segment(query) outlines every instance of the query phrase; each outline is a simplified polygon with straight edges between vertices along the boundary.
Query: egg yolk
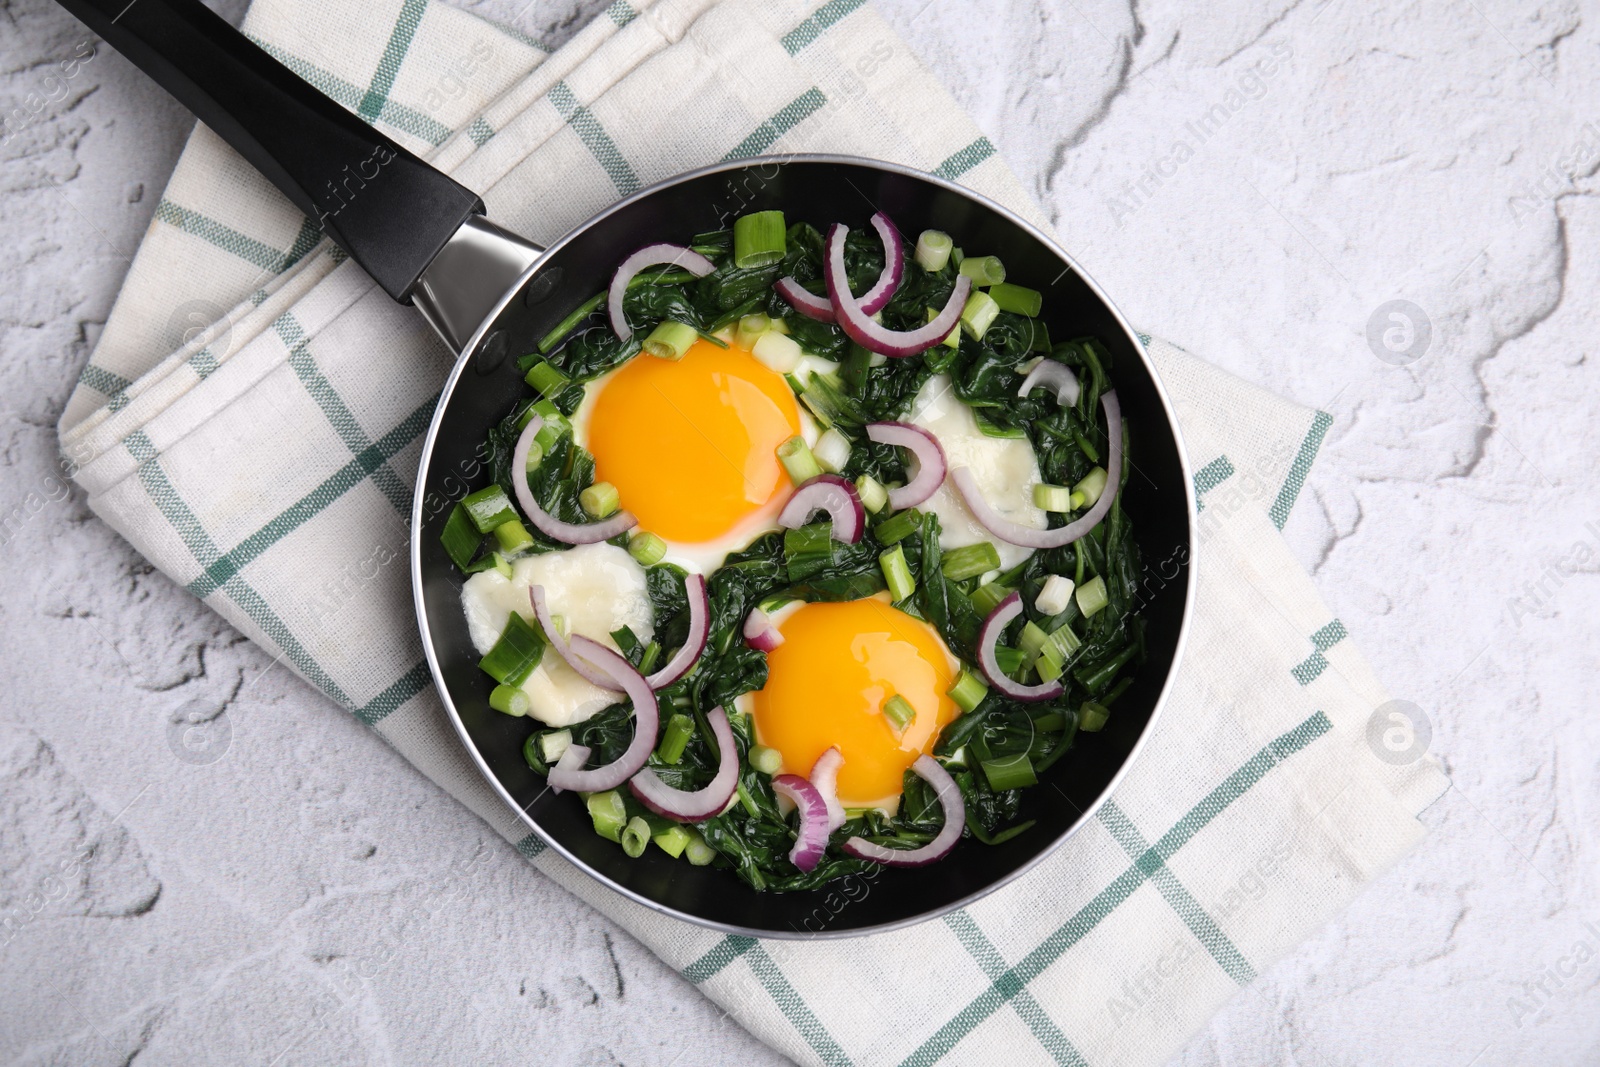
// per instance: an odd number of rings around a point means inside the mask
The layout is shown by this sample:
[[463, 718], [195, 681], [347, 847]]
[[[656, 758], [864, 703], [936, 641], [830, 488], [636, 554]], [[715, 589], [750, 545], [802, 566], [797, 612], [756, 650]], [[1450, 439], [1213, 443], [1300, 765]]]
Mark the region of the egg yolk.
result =
[[597, 479], [616, 486], [624, 507], [638, 518], [642, 528], [673, 542], [705, 542], [733, 531], [757, 513], [777, 512], [790, 484], [775, 451], [783, 441], [801, 432], [796, 400], [785, 379], [742, 350], [698, 340], [678, 362], [640, 354], [605, 380], [593, 402], [588, 446], [595, 458]]
[[[778, 626], [784, 642], [768, 655], [769, 676], [765, 688], [752, 694], [752, 710], [759, 742], [782, 753], [784, 771], [805, 775], [828, 747], [837, 746], [844, 757], [836, 785], [840, 802], [849, 807], [893, 806], [902, 790], [904, 773], [917, 758], [934, 744], [940, 729], [960, 712], [946, 693], [955, 679], [955, 663], [932, 626], [895, 609], [882, 596], [849, 602], [804, 604]], [[902, 732], [882, 713], [883, 704], [897, 693], [908, 701], [916, 714]]]

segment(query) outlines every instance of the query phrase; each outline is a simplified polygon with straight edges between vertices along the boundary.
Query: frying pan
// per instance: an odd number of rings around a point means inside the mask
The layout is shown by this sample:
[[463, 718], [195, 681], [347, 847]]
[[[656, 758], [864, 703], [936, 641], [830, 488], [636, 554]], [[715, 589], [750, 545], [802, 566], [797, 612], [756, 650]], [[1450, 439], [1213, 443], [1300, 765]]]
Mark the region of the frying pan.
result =
[[[544, 249], [486, 220], [480, 198], [326, 98], [195, 0], [58, 0], [171, 93], [271, 180], [396, 301], [415, 305], [457, 357], [423, 446], [412, 523], [412, 576], [419, 627], [435, 682], [454, 727], [491, 785], [547, 844], [606, 885], [650, 908], [720, 930], [767, 937], [845, 937], [907, 925], [968, 903], [1030, 869], [1087, 821], [1127, 769], [1153, 726], [1182, 652], [1192, 600], [1192, 484], [1172, 409], [1143, 347], [1109, 300], [1054, 240], [1008, 210], [947, 181], [897, 165], [845, 156], [773, 156], [719, 164], [671, 178], [622, 200]], [[1035, 828], [993, 848], [967, 837], [946, 860], [926, 868], [874, 870], [808, 893], [755, 893], [724, 868], [692, 866], [655, 849], [634, 860], [593, 832], [584, 804], [550, 792], [520, 756], [528, 724], [489, 709], [492, 681], [478, 669], [460, 605], [461, 579], [438, 538], [451, 505], [473, 487], [465, 476], [480, 470], [486, 433], [525, 392], [513, 355], [528, 351], [579, 302], [605, 287], [618, 262], [639, 245], [723, 227], [738, 215], [771, 207], [819, 225], [841, 220], [860, 226], [873, 210], [884, 210], [904, 233], [939, 228], [965, 246], [999, 254], [1011, 279], [1045, 292], [1046, 321], [1054, 336], [1095, 335], [1110, 351], [1115, 384], [1131, 429], [1134, 471], [1123, 499], [1147, 567], [1140, 595], [1146, 622], [1147, 661], [1103, 731], [1080, 739], [1025, 795], [1023, 817], [1039, 820]]]

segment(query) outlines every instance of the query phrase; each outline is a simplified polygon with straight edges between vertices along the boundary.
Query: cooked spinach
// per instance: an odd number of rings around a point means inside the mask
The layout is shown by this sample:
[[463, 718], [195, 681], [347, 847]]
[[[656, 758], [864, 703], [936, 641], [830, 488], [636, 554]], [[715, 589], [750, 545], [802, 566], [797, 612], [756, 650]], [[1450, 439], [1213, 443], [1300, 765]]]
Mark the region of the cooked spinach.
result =
[[[1110, 387], [1110, 353], [1092, 336], [1051, 344], [1042, 321], [1002, 311], [979, 340], [961, 332], [956, 347], [937, 345], [917, 357], [883, 360], [852, 344], [840, 328], [795, 314], [771, 286], [785, 274], [823, 294], [823, 233], [806, 222], [789, 225], [785, 259], [764, 268], [735, 267], [730, 230], [696, 235], [692, 245], [717, 265], [704, 279], [668, 270], [637, 280], [623, 302], [635, 339], [618, 341], [599, 305], [548, 353], [525, 357], [524, 369], [545, 358], [572, 382], [548, 400], [569, 416], [583, 400], [583, 384], [635, 357], [643, 334], [667, 317], [710, 333], [755, 310], [784, 319], [789, 333], [807, 352], [836, 361], [838, 371], [791, 381], [805, 406], [822, 413], [853, 441], [844, 476], [870, 475], [886, 485], [906, 480], [906, 463], [899, 449], [869, 442], [859, 428], [865, 422], [905, 418], [918, 392], [936, 374], [949, 374], [955, 396], [974, 410], [986, 432], [1026, 436], [1046, 482], [1072, 487], [1105, 459], [1109, 445], [1098, 419], [1100, 395]], [[989, 844], [1026, 831], [1023, 789], [992, 789], [984, 762], [1023, 755], [1043, 771], [1073, 745], [1084, 700], [1115, 701], [1143, 656], [1143, 623], [1136, 613], [1142, 562], [1119, 494], [1104, 523], [1072, 545], [1036, 553], [994, 581], [1021, 594], [1024, 610], [1001, 639], [1014, 647], [1029, 621], [1049, 632], [1070, 624], [1081, 642], [1066, 658], [1063, 696], [1045, 703], [1016, 703], [994, 690], [943, 730], [933, 751], [952, 771], [966, 805], [965, 832]], [[658, 693], [663, 723], [674, 713], [692, 714], [697, 729], [676, 763], [652, 755], [649, 766], [670, 786], [697, 790], [713, 777], [718, 763], [706, 715], [717, 706], [727, 710], [742, 764], [738, 798], [727, 811], [697, 826], [718, 859], [756, 890], [805, 890], [874, 866], [831, 849], [817, 868], [804, 874], [787, 861], [796, 828], [779, 808], [770, 779], [749, 766], [752, 722], [734, 710], [734, 701], [766, 684], [768, 658], [742, 641], [743, 620], [756, 605], [777, 597], [831, 602], [870, 596], [886, 588], [878, 557], [884, 548], [870, 530], [857, 545], [830, 542], [825, 552], [786, 553], [783, 531], [761, 534], [708, 578], [709, 638], [701, 660], [687, 676]], [[899, 607], [930, 624], [964, 664], [974, 664], [982, 615], [973, 600], [982, 578], [955, 581], [941, 573], [940, 521], [930, 512], [900, 542], [917, 588]], [[934, 790], [908, 771], [898, 813], [856, 812], [830, 839], [835, 847], [851, 836], [911, 847], [932, 839], [945, 819]], [[656, 623], [652, 646], [625, 629], [614, 636], [635, 666], [653, 651], [658, 665], [686, 638], [688, 619], [683, 570], [659, 563], [645, 570]], [[540, 505], [564, 520], [584, 521], [578, 495], [594, 476], [593, 458], [565, 434], [548, 451], [528, 482]], [[908, 261], [902, 284], [881, 315], [889, 329], [915, 329], [948, 300], [958, 277], [954, 263], [931, 273]], [[1106, 581], [1107, 607], [1085, 620], [1072, 600], [1055, 618], [1040, 615], [1035, 600], [1050, 574]], [[632, 739], [632, 713], [616, 704], [572, 729], [572, 743], [590, 746], [592, 765], [616, 759]], [[1017, 397], [1020, 367], [1038, 357], [1064, 362], [1080, 377], [1081, 396], [1063, 409], [1048, 389]], [[846, 266], [854, 292], [871, 286], [884, 265], [875, 231], [858, 226], [846, 240]], [[489, 434], [491, 476], [510, 493], [510, 455], [530, 401], [523, 401]], [[534, 531], [537, 551], [560, 548]], [[644, 813], [634, 798], [624, 796], [630, 815]], [[545, 770], [530, 742], [529, 763]], [[1125, 483], [1130, 462], [1111, 475]]]

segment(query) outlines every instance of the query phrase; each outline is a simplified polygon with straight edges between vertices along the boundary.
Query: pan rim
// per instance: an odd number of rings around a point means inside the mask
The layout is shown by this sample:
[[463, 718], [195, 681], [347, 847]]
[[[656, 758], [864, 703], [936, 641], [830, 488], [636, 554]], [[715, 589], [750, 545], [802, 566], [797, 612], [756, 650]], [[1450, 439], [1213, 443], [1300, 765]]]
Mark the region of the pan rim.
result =
[[[610, 204], [554, 241], [500, 298], [463, 348], [444, 383], [422, 445], [411, 516], [410, 564], [414, 610], [432, 680], [456, 733], [489, 786], [545, 845], [599, 884], [657, 913], [721, 933], [776, 940], [840, 940], [908, 928], [970, 905], [1022, 877], [1052, 855], [1088, 823], [1115, 792], [1150, 741], [1168, 703], [1187, 651], [1196, 600], [1200, 561], [1193, 474], [1174, 404], [1147, 350], [1118, 307], [1059, 241], [1010, 209], [951, 180], [900, 164], [844, 154], [797, 153], [764, 155], [713, 164], [674, 175]], [[433, 639], [423, 595], [421, 548], [425, 486], [442, 420], [462, 376], [492, 325], [553, 255], [580, 238], [602, 220], [662, 190], [709, 175], [791, 163], [818, 163], [864, 167], [926, 182], [974, 202], [1019, 227], [1061, 259], [1106, 307], [1137, 353], [1153, 385], [1175, 444], [1185, 499], [1189, 575], [1172, 659], [1145, 726], [1109, 782], [1079, 816], [1024, 864], [963, 897], [890, 922], [842, 930], [805, 931], [748, 927], [686, 913], [620, 884], [588, 865], [553, 838], [518, 804], [491, 769], [467, 729], [446, 686]]]

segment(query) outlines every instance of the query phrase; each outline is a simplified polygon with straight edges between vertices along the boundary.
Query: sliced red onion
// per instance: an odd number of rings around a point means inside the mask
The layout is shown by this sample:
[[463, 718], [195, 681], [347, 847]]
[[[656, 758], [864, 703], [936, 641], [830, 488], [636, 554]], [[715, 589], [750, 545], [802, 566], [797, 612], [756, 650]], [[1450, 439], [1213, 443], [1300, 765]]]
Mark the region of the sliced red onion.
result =
[[774, 792], [795, 801], [799, 815], [799, 823], [795, 842], [789, 853], [789, 860], [803, 872], [810, 872], [820, 862], [828, 842], [829, 830], [829, 811], [824, 799], [808, 780], [795, 774], [780, 774], [771, 779]]
[[[876, 282], [857, 302], [863, 314], [870, 317], [884, 308], [893, 297], [903, 279], [905, 259], [904, 248], [893, 225], [883, 213], [877, 211], [871, 218], [871, 223], [878, 233], [882, 242], [885, 256], [885, 266]], [[829, 298], [812, 293], [792, 276], [787, 276], [773, 285], [778, 293], [800, 313], [815, 320], [831, 324], [836, 322], [836, 313], [832, 302]]]
[[778, 517], [779, 524], [788, 529], [799, 529], [817, 509], [826, 511], [832, 519], [832, 539], [853, 545], [859, 541], [865, 528], [865, 510], [853, 484], [845, 478], [831, 474], [823, 474], [808, 480], [795, 490]]
[[1067, 407], [1076, 404], [1080, 394], [1080, 385], [1072, 369], [1066, 365], [1048, 358], [1043, 358], [1026, 376], [1017, 393], [1018, 397], [1027, 397], [1036, 385], [1044, 385], [1055, 389], [1058, 406]]
[[912, 770], [935, 790], [944, 812], [944, 825], [933, 840], [916, 849], [906, 850], [891, 848], [856, 837], [849, 838], [842, 847], [846, 853], [856, 857], [898, 867], [919, 867], [935, 862], [949, 853], [959, 840], [965, 827], [965, 809], [960, 788], [946, 770], [931, 756], [924, 754], [913, 763]]
[[774, 284], [774, 288], [782, 298], [803, 315], [814, 320], [831, 324], [836, 321], [834, 309], [827, 297], [812, 293], [793, 277], [784, 277]]
[[926, 501], [942, 485], [947, 469], [946, 455], [936, 437], [925, 429], [905, 422], [878, 422], [866, 424], [867, 437], [874, 442], [903, 447], [912, 453], [915, 464], [910, 481], [906, 485], [888, 490], [889, 505], [896, 510], [917, 506]]
[[582, 769], [591, 751], [587, 746], [571, 745], [547, 775], [547, 783], [557, 792], [568, 789], [590, 792], [612, 789], [629, 780], [644, 766], [656, 742], [659, 719], [659, 707], [654, 693], [641, 675], [621, 655], [601, 644], [582, 635], [575, 635], [570, 639], [573, 652], [610, 674], [610, 687], [623, 691], [634, 704], [634, 737], [628, 749], [614, 762], [597, 768]]
[[574, 524], [559, 520], [542, 509], [527, 486], [526, 472], [528, 455], [535, 436], [544, 424], [541, 415], [534, 413], [515, 444], [512, 460], [512, 483], [517, 502], [533, 524], [548, 537], [567, 544], [587, 544], [608, 540], [637, 525], [637, 518], [623, 509], [603, 520], [594, 523]]
[[752, 609], [745, 620], [742, 635], [747, 645], [759, 651], [770, 653], [782, 644], [785, 639], [766, 613], [758, 607]]
[[954, 468], [950, 473], [951, 480], [974, 517], [993, 535], [1012, 544], [1033, 549], [1055, 548], [1070, 544], [1090, 532], [1107, 514], [1118, 491], [1122, 461], [1122, 423], [1119, 403], [1114, 391], [1107, 391], [1101, 398], [1107, 422], [1109, 446], [1106, 468], [1108, 474], [1107, 485], [1089, 511], [1065, 526], [1053, 529], [1038, 529], [1017, 524], [999, 515], [984, 499], [974, 476], [966, 467]]
[[567, 638], [561, 634], [555, 623], [542, 586], [534, 584], [529, 587], [530, 599], [537, 619], [549, 643], [566, 663], [581, 676], [596, 686], [614, 691], [619, 688], [608, 671], [603, 670], [581, 657], [575, 654]]
[[1011, 678], [1000, 668], [996, 656], [996, 645], [1007, 624], [1023, 611], [1019, 592], [1013, 592], [1001, 601], [986, 618], [980, 629], [978, 637], [979, 664], [982, 672], [992, 685], [1010, 698], [1026, 702], [1049, 700], [1062, 694], [1064, 687], [1059, 679], [1033, 686], [1024, 685]]
[[733, 735], [723, 708], [715, 707], [707, 714], [706, 718], [717, 744], [719, 759], [717, 772], [709, 784], [699, 790], [687, 791], [668, 786], [648, 767], [641, 770], [629, 781], [630, 790], [646, 807], [657, 814], [682, 822], [699, 822], [718, 814], [731, 800], [736, 792], [739, 776], [739, 758]]
[[691, 574], [686, 577], [685, 588], [688, 601], [689, 619], [688, 633], [684, 643], [670, 661], [645, 679], [652, 689], [660, 689], [675, 682], [692, 668], [702, 653], [707, 643], [710, 610], [706, 581], [703, 575]]
[[905, 261], [903, 246], [892, 223], [882, 212], [875, 212], [869, 221], [878, 233], [884, 249], [885, 266], [874, 286], [861, 296], [857, 302], [862, 313], [868, 316], [875, 314], [888, 304], [898, 289], [903, 278]]
[[932, 322], [911, 331], [893, 331], [874, 321], [850, 293], [844, 258], [844, 242], [849, 228], [835, 223], [828, 232], [825, 259], [825, 274], [829, 296], [840, 326], [851, 339], [871, 351], [890, 356], [903, 357], [914, 355], [943, 340], [958, 323], [972, 286], [972, 279], [965, 275], [958, 276], [951, 297]]
[[608, 291], [607, 310], [613, 328], [619, 338], [625, 341], [631, 337], [632, 331], [626, 320], [623, 305], [624, 297], [633, 278], [642, 271], [652, 266], [671, 265], [688, 271], [702, 278], [715, 270], [715, 264], [705, 256], [686, 247], [667, 243], [656, 243], [642, 247], [624, 259], [615, 272]]
[[837, 774], [844, 761], [842, 754], [837, 747], [830, 747], [815, 762], [808, 777], [812, 785], [822, 798], [827, 808], [829, 833], [837, 829], [848, 819], [845, 810], [837, 797]]

